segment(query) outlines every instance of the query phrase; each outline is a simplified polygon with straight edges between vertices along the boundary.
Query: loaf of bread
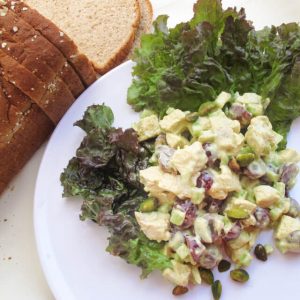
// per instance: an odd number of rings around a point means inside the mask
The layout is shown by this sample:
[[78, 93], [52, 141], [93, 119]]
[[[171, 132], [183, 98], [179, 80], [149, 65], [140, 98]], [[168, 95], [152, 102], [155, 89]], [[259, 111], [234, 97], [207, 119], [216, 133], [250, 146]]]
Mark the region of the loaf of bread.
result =
[[[67, 60], [74, 68], [77, 72], [80, 77], [87, 87], [93, 83], [97, 78], [97, 76], [92, 64], [89, 60], [85, 54], [79, 52], [77, 45], [74, 42], [64, 31], [56, 26], [57, 24], [53, 23], [46, 17], [38, 12], [37, 10], [28, 6], [27, 4], [20, 0], [6, 0], [6, 6], [29, 24], [38, 32], [46, 38], [50, 42], [64, 55]], [[55, 8], [58, 13], [61, 8], [65, 6], [65, 2], [62, 6], [60, 1]], [[74, 18], [68, 14], [66, 15], [74, 22]], [[36, 2], [43, 5], [44, 1], [41, 0]], [[49, 2], [54, 3], [54, 0]]]
[[1, 37], [2, 49], [9, 55], [18, 61], [21, 61], [24, 66], [47, 84], [58, 74], [62, 80], [66, 84], [66, 88], [70, 89], [75, 98], [79, 96], [85, 89], [79, 77], [71, 66], [67, 62], [65, 58], [58, 49], [47, 40], [39, 33], [34, 30], [30, 25], [20, 18], [12, 11], [8, 11], [5, 18], [0, 18], [0, 26], [3, 32]]
[[[104, 0], [82, 1], [64, 0], [61, 6], [61, 0], [27, 0], [28, 4], [50, 20], [55, 24], [73, 40], [78, 47], [81, 53], [85, 53], [99, 74], [103, 74], [122, 62], [127, 56], [133, 44], [135, 36], [140, 20], [140, 9], [138, 0]], [[28, 11], [21, 11], [23, 18], [27, 21]], [[32, 24], [37, 30], [37, 24]]]
[[12, 84], [0, 77], [0, 119], [1, 117], [0, 127], [0, 193], [2, 192], [10, 181], [21, 169], [34, 153], [47, 138], [52, 131], [54, 127], [53, 123], [50, 120], [36, 104], [32, 103], [32, 101]]
[[135, 47], [139, 45], [141, 34], [149, 30], [152, 18], [152, 7], [149, 0], [85, 0], [81, 1], [67, 0], [63, 1], [55, 0], [27, 0], [25, 4], [22, 0], [0, 0], [0, 158], [0, 193], [4, 190], [8, 183], [19, 171], [51, 133], [56, 125], [76, 98], [101, 75], [105, 73], [126, 59]]

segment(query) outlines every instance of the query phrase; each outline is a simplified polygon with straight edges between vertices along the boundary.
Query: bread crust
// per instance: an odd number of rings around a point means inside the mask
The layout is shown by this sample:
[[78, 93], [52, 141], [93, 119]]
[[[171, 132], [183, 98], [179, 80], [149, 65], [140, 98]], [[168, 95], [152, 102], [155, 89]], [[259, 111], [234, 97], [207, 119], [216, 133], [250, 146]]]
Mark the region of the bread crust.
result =
[[64, 83], [62, 81], [59, 77], [55, 77], [47, 86], [38, 78], [15, 60], [6, 54], [4, 51], [0, 50], [0, 68], [2, 76], [9, 82], [11, 83], [19, 89], [41, 108], [50, 119], [51, 119], [56, 125], [70, 106], [71, 106], [75, 99], [69, 90], [63, 88]]
[[[139, 3], [143, 2], [146, 7], [146, 12], [141, 9], [141, 18], [140, 23], [138, 29], [136, 33], [134, 42], [130, 51], [128, 54], [127, 59], [131, 59], [133, 55], [136, 48], [140, 46], [141, 39], [142, 35], [149, 32], [151, 28], [153, 16], [153, 9], [150, 0], [139, 0]], [[142, 21], [146, 20], [145, 21], [145, 22]]]
[[75, 98], [78, 98], [82, 93], [85, 89], [85, 87], [83, 83], [71, 65], [66, 61], [59, 74], [61, 78], [67, 85], [69, 89]]
[[[43, 114], [41, 114], [41, 110], [35, 105], [31, 108], [22, 120], [18, 129], [14, 134], [9, 143], [0, 143], [0, 176], [2, 184], [0, 184], [0, 194], [4, 190], [6, 186], [23, 167], [48, 137], [53, 129], [53, 125], [47, 117]], [[35, 122], [31, 121], [35, 118]]]
[[21, 169], [35, 152], [51, 133], [54, 127], [53, 123], [50, 120], [37, 105], [32, 103], [30, 99], [20, 91], [13, 85], [8, 82], [0, 75], [0, 115], [1, 119], [0, 126], [0, 176], [1, 180], [0, 185], [0, 194], [3, 192], [10, 181]]
[[61, 52], [76, 71], [79, 76], [87, 88], [90, 85], [97, 79], [97, 75], [91, 63], [85, 55], [79, 52], [77, 47], [73, 41], [62, 31], [53, 23], [49, 20], [43, 16], [36, 10], [25, 3], [19, 0], [12, 1], [8, 0], [6, 5], [12, 10], [19, 16], [28, 23], [36, 30], [39, 32]]
[[30, 25], [20, 18], [13, 12], [9, 10], [4, 17], [0, 18], [0, 26], [2, 30], [2, 34], [0, 36], [0, 43], [4, 51], [18, 61], [39, 78], [47, 84], [58, 74], [65, 83], [65, 88], [70, 90], [75, 97], [77, 97], [84, 91], [84, 86], [75, 72], [70, 66], [63, 55], [55, 47]]

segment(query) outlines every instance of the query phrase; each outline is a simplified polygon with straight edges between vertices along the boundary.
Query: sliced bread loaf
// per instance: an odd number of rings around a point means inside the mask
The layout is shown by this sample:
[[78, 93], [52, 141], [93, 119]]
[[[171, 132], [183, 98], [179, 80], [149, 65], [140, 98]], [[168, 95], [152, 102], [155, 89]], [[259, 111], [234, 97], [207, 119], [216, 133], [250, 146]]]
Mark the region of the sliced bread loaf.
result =
[[48, 117], [40, 110], [38, 106], [32, 103], [31, 100], [15, 87], [0, 76], [0, 115], [1, 119], [0, 126], [0, 180], [0, 193], [3, 191], [9, 182], [20, 170], [40, 146], [46, 139], [52, 131], [54, 126]]
[[38, 78], [15, 60], [9, 56], [2, 50], [0, 50], [0, 70], [3, 77], [19, 89], [41, 108], [50, 119], [56, 124], [75, 100], [71, 92], [63, 87], [64, 85], [61, 79], [57, 75], [50, 83], [46, 85]]
[[[91, 63], [88, 59], [85, 54], [79, 52], [76, 44], [68, 36], [64, 31], [63, 33], [64, 28], [60, 29], [53, 23], [48, 19], [42, 15], [36, 10], [31, 8], [25, 3], [21, 0], [14, 0], [16, 1], [8, 0], [4, 0], [6, 4], [5, 7], [7, 7], [14, 12], [33, 27], [33, 28], [39, 32], [50, 42], [58, 49], [60, 50], [67, 60], [74, 68], [84, 84], [87, 87], [93, 83], [97, 78], [96, 73]], [[55, 5], [55, 10], [58, 14], [61, 10], [61, 7], [63, 7], [62, 2], [55, 4], [54, 1], [49, 1]], [[47, 3], [40, 0], [40, 4]], [[74, 21], [74, 17], [70, 19]]]
[[[82, 1], [66, 0], [62, 2], [61, 0], [28, 0], [26, 3], [36, 10], [55, 24], [66, 34], [73, 40], [78, 47], [80, 53], [85, 53], [89, 59], [93, 62], [94, 66], [98, 73], [103, 74], [123, 61], [127, 56], [133, 44], [135, 35], [140, 19], [140, 10], [137, 0], [96, 0]], [[43, 34], [49, 38], [49, 32], [45, 32], [46, 27], [35, 17], [35, 24], [31, 23], [36, 29], [43, 30]], [[29, 22], [28, 18], [30, 11], [23, 8], [20, 11], [23, 18]], [[55, 34], [56, 40], [51, 41], [60, 48], [59, 35]]]
[[9, 142], [14, 134], [18, 129], [19, 128], [19, 124], [21, 124], [23, 117], [23, 113], [21, 112], [5, 98], [4, 94], [1, 90], [0, 97], [0, 144]]
[[53, 80], [56, 75], [60, 76], [62, 80], [65, 84], [65, 88], [70, 90], [75, 97], [77, 97], [83, 92], [84, 87], [80, 79], [76, 73], [68, 63], [65, 58], [58, 49], [57, 49], [37, 31], [13, 12], [8, 10], [4, 16], [0, 17], [0, 25], [2, 32], [0, 36], [0, 43], [4, 51], [15, 59], [33, 73], [46, 84], [48, 84]]
[[[33, 106], [19, 124], [17, 130], [15, 130], [9, 142], [0, 143], [0, 154], [1, 158], [0, 163], [0, 176], [1, 180], [0, 189], [0, 193], [1, 193], [14, 176], [21, 170], [26, 163], [47, 138], [53, 130], [53, 125], [45, 115], [42, 115], [40, 110], [37, 106]], [[37, 121], [32, 122], [33, 118]]]

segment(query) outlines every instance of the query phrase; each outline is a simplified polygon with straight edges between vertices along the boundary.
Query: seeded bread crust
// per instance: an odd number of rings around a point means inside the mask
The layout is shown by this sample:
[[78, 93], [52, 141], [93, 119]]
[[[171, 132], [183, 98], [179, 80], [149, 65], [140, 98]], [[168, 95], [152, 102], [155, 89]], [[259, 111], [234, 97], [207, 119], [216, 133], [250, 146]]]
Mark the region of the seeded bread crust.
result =
[[8, 10], [4, 16], [0, 18], [0, 26], [2, 30], [2, 34], [0, 36], [0, 42], [2, 50], [19, 62], [46, 84], [49, 84], [55, 77], [57, 73], [65, 84], [65, 88], [70, 90], [75, 97], [77, 97], [83, 92], [84, 87], [76, 73], [67, 62], [63, 55], [47, 40], [31, 26], [16, 15], [12, 11]]
[[[0, 176], [2, 184], [0, 186], [0, 194], [2, 193], [5, 187], [22, 168], [35, 152], [49, 136], [53, 129], [53, 125], [45, 115], [42, 115], [40, 109], [35, 105], [29, 110], [27, 115], [22, 120], [18, 128], [14, 133], [9, 143], [0, 143], [0, 154], [1, 158], [0, 163]], [[32, 122], [33, 118], [37, 121]]]
[[60, 72], [58, 73], [61, 78], [67, 85], [69, 89], [73, 95], [76, 99], [80, 96], [85, 89], [85, 87], [83, 83], [78, 75], [70, 64], [66, 61]]
[[84, 54], [79, 53], [78, 49], [74, 42], [61, 30], [53, 23], [49, 20], [43, 16], [36, 10], [30, 7], [25, 3], [19, 0], [15, 1], [7, 0], [7, 6], [42, 35], [57, 48], [57, 49], [61, 51], [67, 60], [74, 68], [84, 84], [87, 87], [93, 83], [97, 78], [95, 70], [90, 62]]
[[73, 96], [69, 90], [63, 88], [64, 84], [59, 77], [55, 77], [50, 84], [46, 85], [38, 78], [15, 60], [6, 54], [4, 51], [0, 50], [0, 70], [3, 77], [19, 89], [41, 108], [45, 113], [53, 122], [55, 124], [57, 124], [67, 110], [75, 100]]
[[10, 104], [16, 107], [20, 112], [25, 113], [31, 106], [33, 104], [31, 100], [12, 84], [4, 79], [5, 78], [1, 77], [1, 90], [6, 98], [8, 99]]
[[50, 120], [37, 105], [32, 103], [30, 99], [15, 87], [0, 76], [0, 148], [0, 176], [1, 180], [0, 185], [0, 194], [3, 192], [10, 181], [21, 169], [40, 146], [47, 138], [53, 130], [54, 126]]
[[1, 89], [0, 98], [0, 144], [2, 143], [6, 143], [10, 141], [14, 134], [18, 129], [19, 125], [22, 121], [23, 117], [23, 112], [21, 112], [13, 105], [8, 101], [4, 95], [3, 91]]

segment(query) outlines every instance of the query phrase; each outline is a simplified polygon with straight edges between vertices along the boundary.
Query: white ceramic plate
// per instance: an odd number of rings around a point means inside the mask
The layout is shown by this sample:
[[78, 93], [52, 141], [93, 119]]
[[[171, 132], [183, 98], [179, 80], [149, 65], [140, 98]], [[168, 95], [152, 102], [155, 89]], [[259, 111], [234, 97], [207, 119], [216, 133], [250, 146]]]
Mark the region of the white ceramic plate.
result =
[[[129, 127], [138, 117], [126, 103], [126, 95], [127, 89], [131, 82], [131, 71], [132, 63], [128, 62], [115, 69], [97, 82], [81, 96], [64, 117], [51, 138], [44, 156], [40, 169], [36, 187], [35, 202], [35, 228], [39, 254], [48, 282], [56, 298], [62, 300], [123, 299], [141, 299], [145, 300], [172, 299], [171, 292], [171, 285], [162, 279], [159, 274], [151, 275], [148, 280], [140, 281], [139, 276], [140, 270], [133, 266], [128, 265], [123, 261], [106, 253], [106, 231], [91, 222], [81, 222], [78, 217], [82, 200], [76, 199], [65, 199], [61, 198], [62, 190], [59, 179], [60, 173], [74, 154], [82, 139], [83, 133], [79, 128], [73, 127], [73, 123], [81, 118], [87, 106], [97, 103], [105, 103], [111, 107], [115, 115], [115, 126]], [[285, 256], [275, 253], [267, 263], [254, 262], [249, 269], [251, 280], [246, 284], [242, 286], [232, 283], [228, 278], [228, 273], [220, 275], [216, 273], [216, 277], [221, 279], [224, 287], [223, 299], [238, 299], [249, 300], [254, 298], [278, 300], [283, 299], [300, 299], [300, 292], [297, 281], [300, 276], [300, 256]], [[193, 289], [184, 299], [210, 299], [210, 290], [205, 286]], [[300, 119], [294, 125], [290, 135], [289, 144], [300, 151], [300, 142], [296, 136], [300, 129]], [[294, 195], [300, 196], [300, 183], [294, 190]], [[271, 241], [270, 235], [266, 234], [262, 241]]]
[[[80, 199], [63, 199], [59, 176], [63, 169], [74, 154], [82, 139], [83, 133], [79, 128], [73, 127], [73, 123], [81, 118], [87, 106], [97, 103], [105, 103], [111, 107], [115, 115], [115, 126], [128, 128], [138, 117], [126, 103], [126, 97], [127, 89], [131, 82], [131, 73], [132, 63], [128, 62], [115, 69], [100, 79], [81, 96], [71, 108], [60, 123], [51, 138], [42, 161], [36, 185], [34, 221], [38, 250], [43, 269], [50, 287], [57, 300], [94, 300], [98, 299], [113, 300], [119, 299], [124, 300], [141, 299], [145, 300], [174, 299], [171, 293], [172, 286], [157, 273], [153, 274], [146, 280], [139, 280], [140, 270], [105, 252], [107, 232], [91, 222], [80, 222], [79, 217], [81, 203]], [[215, 273], [216, 278], [220, 279], [223, 284], [223, 300], [240, 299], [244, 300], [263, 299], [279, 300], [284, 299], [300, 299], [300, 290], [298, 286], [298, 280], [300, 276], [300, 257], [291, 255], [285, 256], [281, 255], [276, 251], [265, 264], [255, 260], [249, 269], [250, 281], [243, 286], [233, 283], [229, 278], [229, 273], [221, 274]], [[211, 299], [211, 293], [209, 287], [201, 286], [191, 290], [183, 299]], [[299, 133], [300, 129], [300, 118], [293, 125], [289, 138], [289, 146], [300, 151]], [[266, 233], [259, 240], [263, 242], [271, 242], [271, 233]], [[294, 196], [300, 197], [300, 181], [292, 192]]]

